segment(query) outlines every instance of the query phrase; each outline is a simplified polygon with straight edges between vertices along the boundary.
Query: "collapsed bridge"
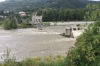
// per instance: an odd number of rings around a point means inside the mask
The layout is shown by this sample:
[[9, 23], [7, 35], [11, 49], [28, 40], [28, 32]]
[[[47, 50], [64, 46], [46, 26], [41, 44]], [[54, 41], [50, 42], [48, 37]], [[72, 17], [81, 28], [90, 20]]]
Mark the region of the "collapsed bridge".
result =
[[82, 34], [83, 32], [83, 30], [77, 27], [73, 27], [67, 26], [65, 29], [65, 33], [62, 34], [63, 36], [75, 38]]
[[42, 16], [38, 16], [34, 15], [32, 18], [32, 20], [30, 24], [33, 25], [34, 28], [37, 28], [41, 30], [43, 29], [42, 18]]

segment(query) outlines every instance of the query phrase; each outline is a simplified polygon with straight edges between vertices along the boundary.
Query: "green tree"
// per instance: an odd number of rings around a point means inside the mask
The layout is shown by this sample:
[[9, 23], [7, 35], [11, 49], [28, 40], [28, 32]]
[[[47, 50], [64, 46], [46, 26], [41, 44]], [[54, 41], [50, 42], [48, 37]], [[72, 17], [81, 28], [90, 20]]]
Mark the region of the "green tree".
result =
[[10, 24], [9, 20], [5, 20], [3, 26], [5, 30], [9, 30], [10, 28]]
[[11, 23], [11, 28], [16, 29], [17, 27], [17, 25], [15, 19], [12, 18]]
[[20, 15], [17, 15], [17, 20], [20, 25], [21, 22], [22, 24], [21, 19]]
[[37, 15], [40, 16], [42, 15], [42, 9], [40, 9], [37, 11]]
[[4, 29], [8, 30], [9, 29], [16, 29], [17, 28], [16, 19], [15, 21], [15, 17], [16, 16], [12, 15], [4, 22], [4, 27], [3, 25]]
[[[75, 42], [75, 47], [73, 47], [69, 50], [66, 60], [67, 65], [70, 66], [100, 66], [100, 40], [99, 42], [100, 36], [100, 20], [97, 20], [98, 21], [94, 23], [89, 25], [87, 30], [86, 28], [82, 35], [80, 35], [77, 39], [76, 44]], [[91, 14], [97, 14], [93, 11], [95, 11], [99, 8], [97, 8], [91, 12], [93, 13]], [[96, 19], [100, 18], [98, 17], [96, 17]], [[90, 16], [89, 14], [87, 17]], [[98, 16], [100, 16], [99, 14]]]
[[59, 21], [65, 21], [63, 19], [64, 15], [64, 11], [65, 10], [61, 9], [59, 11]]
[[85, 20], [95, 20], [95, 21], [99, 20], [100, 16], [100, 11], [99, 7], [100, 7], [98, 4], [94, 4], [92, 5], [88, 4], [86, 7], [88, 11], [88, 13], [87, 11], [84, 17]]

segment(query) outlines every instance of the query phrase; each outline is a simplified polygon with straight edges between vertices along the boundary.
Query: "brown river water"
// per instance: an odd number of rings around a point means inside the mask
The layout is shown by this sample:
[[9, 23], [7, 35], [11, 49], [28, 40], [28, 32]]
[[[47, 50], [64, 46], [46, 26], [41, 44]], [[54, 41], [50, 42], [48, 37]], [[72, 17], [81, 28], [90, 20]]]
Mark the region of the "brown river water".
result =
[[[10, 53], [11, 57], [13, 55], [15, 56], [17, 61], [20, 61], [26, 58], [30, 58], [28, 57], [33, 58], [39, 56], [39, 57], [44, 58], [46, 56], [50, 55], [51, 57], [55, 57], [56, 55], [61, 54], [65, 56], [66, 56], [66, 53], [71, 46], [74, 46], [75, 40], [75, 38], [69, 38], [61, 36], [60, 34], [64, 32], [65, 26], [54, 26], [50, 27], [44, 27], [44, 29], [42, 30], [40, 30], [33, 28], [18, 29], [14, 30], [5, 30], [1, 28], [0, 29], [0, 58], [4, 52], [4, 49], [5, 51], [8, 47], [11, 51]], [[0, 59], [1, 62], [3, 60], [1, 59]]]

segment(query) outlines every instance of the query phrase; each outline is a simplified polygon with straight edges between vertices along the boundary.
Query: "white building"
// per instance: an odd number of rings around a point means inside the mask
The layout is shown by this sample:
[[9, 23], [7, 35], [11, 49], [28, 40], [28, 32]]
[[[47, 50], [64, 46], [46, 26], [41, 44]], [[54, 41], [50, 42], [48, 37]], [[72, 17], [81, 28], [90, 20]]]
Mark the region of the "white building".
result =
[[19, 13], [21, 17], [27, 16], [26, 15], [26, 13], [22, 11], [20, 12]]

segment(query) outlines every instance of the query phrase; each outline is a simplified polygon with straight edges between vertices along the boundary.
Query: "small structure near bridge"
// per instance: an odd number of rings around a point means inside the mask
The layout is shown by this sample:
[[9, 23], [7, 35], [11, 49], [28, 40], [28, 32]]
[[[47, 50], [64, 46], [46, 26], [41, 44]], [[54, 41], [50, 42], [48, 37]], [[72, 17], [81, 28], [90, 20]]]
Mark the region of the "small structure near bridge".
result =
[[42, 16], [38, 16], [34, 15], [32, 18], [31, 25], [33, 25], [34, 28], [39, 28], [41, 31], [43, 29], [42, 18]]
[[63, 36], [75, 38], [82, 34], [83, 31], [81, 31], [83, 30], [77, 27], [73, 27], [67, 26], [65, 29], [65, 33], [62, 34]]

